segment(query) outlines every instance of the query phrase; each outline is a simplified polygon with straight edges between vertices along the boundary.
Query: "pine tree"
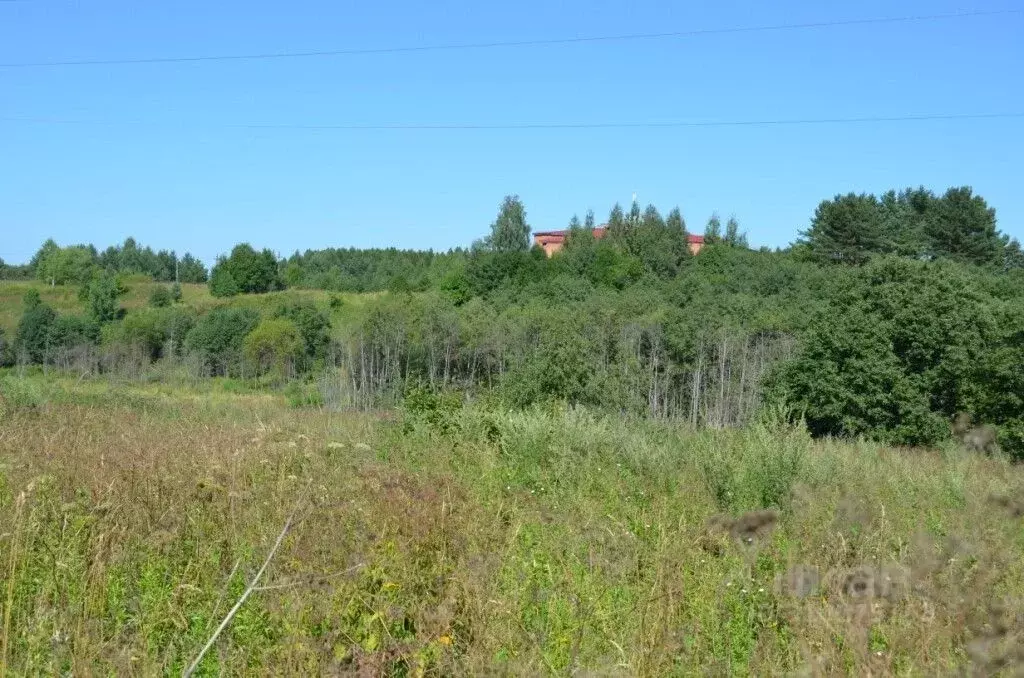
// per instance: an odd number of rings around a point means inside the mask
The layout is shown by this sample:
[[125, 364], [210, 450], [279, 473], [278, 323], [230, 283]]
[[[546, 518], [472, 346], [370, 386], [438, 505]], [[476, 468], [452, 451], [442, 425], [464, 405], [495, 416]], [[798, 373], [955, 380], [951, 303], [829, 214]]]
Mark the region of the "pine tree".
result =
[[1020, 269], [1024, 269], [1024, 252], [1019, 241], [1017, 239], [1004, 236], [1005, 244], [1003, 259], [1003, 270]]
[[667, 228], [673, 231], [681, 231], [685, 233], [686, 229], [685, 222], [678, 207], [675, 207], [670, 211], [665, 220]]
[[867, 261], [871, 254], [885, 250], [879, 202], [873, 195], [851, 193], [844, 196], [837, 196], [832, 200], [823, 201], [817, 208], [810, 229], [802, 233], [803, 241], [809, 245], [812, 255], [821, 261], [859, 265]]
[[925, 234], [925, 224], [935, 216], [935, 207], [938, 199], [930, 190], [920, 187], [916, 189], [906, 189], [898, 193], [890, 190], [879, 199], [880, 224], [882, 233], [881, 248], [883, 252], [914, 258], [930, 258], [934, 256]]
[[151, 291], [149, 299], [149, 306], [156, 308], [161, 308], [169, 306], [174, 302], [173, 297], [171, 292], [167, 286], [163, 285], [157, 285]]
[[652, 228], [664, 228], [666, 224], [659, 212], [654, 205], [647, 205], [639, 222], [645, 227]]
[[950, 188], [936, 204], [934, 217], [926, 222], [924, 229], [934, 255], [980, 265], [1002, 264], [1004, 246], [996, 227], [995, 210], [989, 207], [982, 197], [974, 195], [970, 187]]
[[179, 281], [185, 283], [205, 283], [208, 279], [208, 274], [205, 266], [197, 259], [187, 252], [179, 262]]

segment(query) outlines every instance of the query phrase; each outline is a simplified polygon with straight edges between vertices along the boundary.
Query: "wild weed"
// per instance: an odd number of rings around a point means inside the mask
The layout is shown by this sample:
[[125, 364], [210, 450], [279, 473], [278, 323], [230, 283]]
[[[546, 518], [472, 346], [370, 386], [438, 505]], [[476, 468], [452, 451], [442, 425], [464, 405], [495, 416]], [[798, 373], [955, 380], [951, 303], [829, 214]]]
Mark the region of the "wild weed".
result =
[[863, 442], [811, 441], [802, 429], [764, 424], [737, 431], [693, 431], [668, 423], [628, 421], [579, 409], [514, 412], [471, 404], [411, 408], [410, 419], [288, 407], [284, 399], [215, 389], [160, 391], [152, 385], [104, 387], [86, 381], [58, 384], [39, 409], [18, 408], [0, 421], [0, 562], [4, 624], [0, 655], [9, 674], [181, 674], [243, 592], [299, 499], [309, 499], [261, 581], [201, 662], [199, 673], [302, 675], [357, 673], [368, 675], [588, 674], [635, 675], [945, 674], [973, 671], [986, 675], [1015, 666], [1024, 610], [1024, 543], [1020, 538], [1022, 471], [1002, 459], [938, 451], [889, 449]]

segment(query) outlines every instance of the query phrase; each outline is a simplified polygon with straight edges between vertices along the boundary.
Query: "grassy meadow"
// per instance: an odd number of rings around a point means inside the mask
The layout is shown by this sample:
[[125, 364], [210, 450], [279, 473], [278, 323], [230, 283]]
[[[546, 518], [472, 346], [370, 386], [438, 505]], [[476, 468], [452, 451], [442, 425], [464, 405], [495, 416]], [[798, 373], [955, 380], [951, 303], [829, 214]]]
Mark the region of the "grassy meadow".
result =
[[181, 675], [239, 599], [283, 533], [279, 547], [250, 594], [200, 663], [196, 675], [993, 675], [1020, 670], [1024, 614], [1024, 470], [958, 449], [892, 449], [865, 442], [813, 441], [804, 431], [765, 420], [742, 430], [696, 431], [665, 423], [599, 416], [582, 409], [547, 408], [513, 412], [490, 406], [426, 399], [396, 412], [352, 413], [290, 408], [281, 395], [247, 390], [228, 380], [206, 380], [196, 387], [9, 373], [0, 374], [0, 599], [3, 610], [0, 665], [2, 675]]

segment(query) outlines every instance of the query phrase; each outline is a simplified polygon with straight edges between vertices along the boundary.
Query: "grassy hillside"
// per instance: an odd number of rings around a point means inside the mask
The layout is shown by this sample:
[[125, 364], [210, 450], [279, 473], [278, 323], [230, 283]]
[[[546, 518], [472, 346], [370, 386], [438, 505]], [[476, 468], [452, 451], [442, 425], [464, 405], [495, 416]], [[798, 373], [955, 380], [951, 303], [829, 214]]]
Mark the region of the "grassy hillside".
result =
[[957, 449], [909, 450], [810, 439], [802, 430], [763, 424], [744, 430], [693, 432], [663, 423], [628, 421], [561, 409], [508, 412], [423, 397], [396, 417], [288, 409], [279, 395], [231, 392], [231, 382], [208, 380], [195, 392], [160, 384], [116, 387], [94, 379], [19, 379], [0, 375], [6, 400], [0, 420], [0, 566], [4, 615], [0, 671], [15, 675], [180, 674], [244, 590], [287, 523], [291, 525], [266, 573], [200, 667], [206, 675], [375, 675], [586, 674], [615, 675], [949, 675], [971, 670], [983, 676], [1020, 658], [1024, 581], [1023, 471], [1001, 460], [971, 456]]
[[[85, 305], [79, 298], [79, 287], [70, 285], [61, 285], [53, 286], [37, 281], [0, 281], [0, 327], [12, 335], [23, 312], [23, 296], [30, 289], [38, 289], [42, 301], [52, 307], [59, 313], [85, 313]], [[158, 285], [147, 278], [139, 278], [126, 279], [127, 291], [119, 300], [122, 307], [128, 310], [146, 307], [152, 289]], [[192, 306], [201, 307], [214, 303], [205, 285], [187, 285], [182, 285], [183, 302]]]
[[[243, 295], [226, 300], [212, 297], [206, 285], [184, 284], [182, 288], [184, 305], [202, 312], [219, 305], [245, 306], [260, 309], [273, 308], [284, 299], [299, 299], [312, 301], [326, 308], [332, 297], [341, 300], [343, 307], [354, 308], [361, 306], [368, 299], [377, 296], [373, 294], [333, 293], [317, 290], [290, 290], [259, 295]], [[79, 298], [79, 287], [70, 285], [51, 286], [40, 281], [0, 281], [0, 327], [13, 337], [22, 313], [24, 294], [30, 289], [39, 290], [42, 301], [60, 313], [78, 314], [86, 312], [86, 306]], [[128, 312], [147, 306], [151, 292], [156, 286], [165, 285], [140, 276], [126, 279], [127, 292], [119, 298], [119, 305]]]

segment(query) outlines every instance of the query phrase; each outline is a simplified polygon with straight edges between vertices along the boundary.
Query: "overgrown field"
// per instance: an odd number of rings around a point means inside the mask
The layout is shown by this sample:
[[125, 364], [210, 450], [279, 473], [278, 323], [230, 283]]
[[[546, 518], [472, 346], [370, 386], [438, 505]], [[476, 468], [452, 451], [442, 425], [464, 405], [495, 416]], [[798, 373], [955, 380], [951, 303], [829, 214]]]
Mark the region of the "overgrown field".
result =
[[421, 393], [396, 414], [352, 414], [290, 409], [279, 396], [214, 389], [186, 392], [165, 386], [113, 387], [94, 380], [23, 379], [7, 374], [0, 423], [0, 598], [3, 614], [1, 673], [13, 675], [180, 675], [238, 599], [288, 522], [292, 524], [262, 579], [199, 666], [203, 675], [464, 675], [497, 674], [676, 675], [932, 675], [968, 672], [985, 675], [1020, 664], [1024, 613], [1024, 470], [956, 449], [912, 450], [821, 440], [767, 419], [743, 430], [694, 432], [664, 423], [597, 416], [579, 408], [508, 412]]

